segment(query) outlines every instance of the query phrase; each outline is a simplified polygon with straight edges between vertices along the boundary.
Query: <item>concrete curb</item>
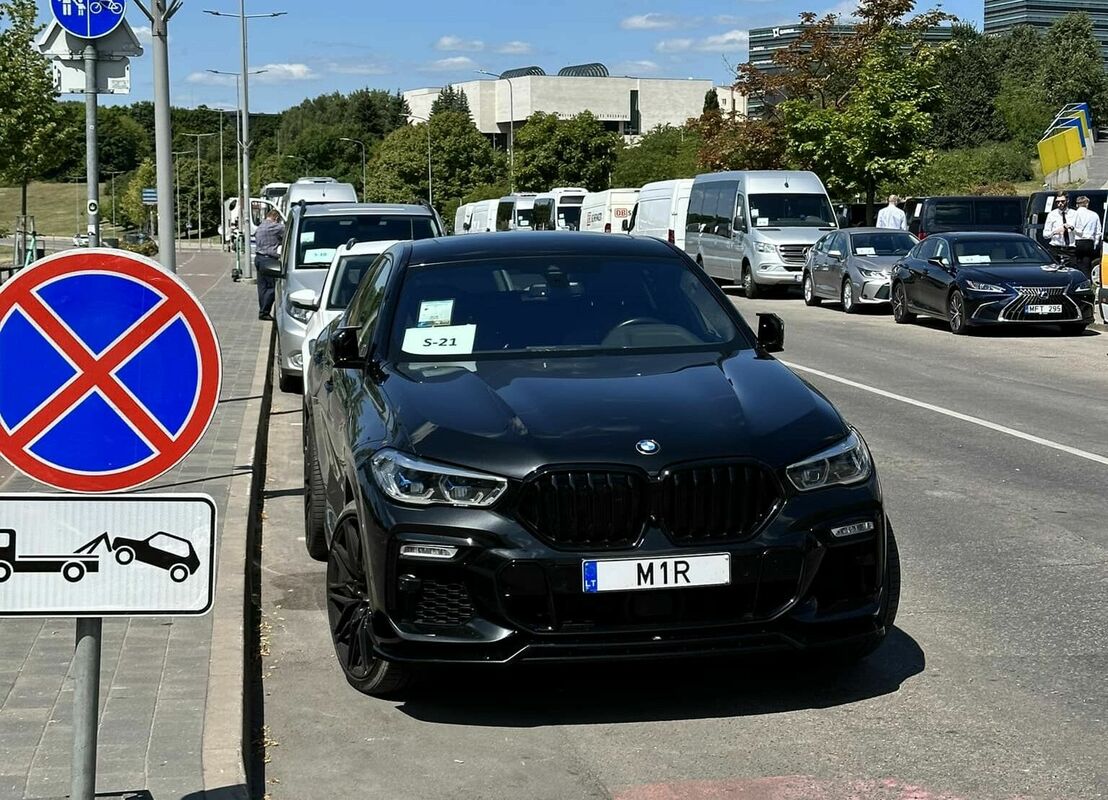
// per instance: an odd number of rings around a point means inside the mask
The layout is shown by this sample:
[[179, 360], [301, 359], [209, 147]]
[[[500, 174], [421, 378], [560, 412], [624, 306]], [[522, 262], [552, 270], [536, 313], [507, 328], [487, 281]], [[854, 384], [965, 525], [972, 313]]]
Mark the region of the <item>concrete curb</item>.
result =
[[203, 796], [209, 800], [246, 800], [248, 793], [244, 762], [244, 702], [245, 624], [247, 536], [253, 497], [258, 488], [255, 484], [260, 473], [256, 458], [256, 448], [268, 384], [267, 379], [273, 343], [271, 326], [262, 326], [258, 344], [259, 355], [236, 451], [236, 464], [251, 464], [251, 472], [232, 478], [220, 545], [218, 580], [214, 606], [207, 700], [205, 710], [202, 758], [204, 791]]

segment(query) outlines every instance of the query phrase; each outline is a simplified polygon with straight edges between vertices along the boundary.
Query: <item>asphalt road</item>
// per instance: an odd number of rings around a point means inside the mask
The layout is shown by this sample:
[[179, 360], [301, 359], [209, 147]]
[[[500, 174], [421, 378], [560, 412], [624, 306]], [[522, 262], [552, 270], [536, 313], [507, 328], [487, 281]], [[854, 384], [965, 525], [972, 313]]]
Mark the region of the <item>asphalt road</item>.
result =
[[398, 703], [367, 698], [347, 687], [333, 658], [323, 605], [323, 569], [303, 552], [299, 398], [278, 396], [272, 421], [263, 562], [263, 598], [266, 612], [265, 711], [269, 742], [268, 789], [274, 799], [354, 795], [377, 798], [609, 798], [642, 800], [1091, 800], [1108, 797], [1108, 534], [1102, 500], [1108, 480], [1107, 335], [1096, 331], [1077, 339], [1034, 330], [955, 338], [935, 322], [899, 327], [881, 312], [846, 318], [835, 305], [809, 310], [797, 299], [750, 301], [734, 301], [753, 324], [755, 311], [776, 311], [787, 321], [785, 362], [807, 369], [799, 373], [830, 397], [867, 438], [876, 458], [902, 554], [905, 584], [897, 630], [873, 657], [845, 675], [811, 663], [782, 667], [755, 663], [638, 665], [515, 672], [439, 672], [425, 689]]

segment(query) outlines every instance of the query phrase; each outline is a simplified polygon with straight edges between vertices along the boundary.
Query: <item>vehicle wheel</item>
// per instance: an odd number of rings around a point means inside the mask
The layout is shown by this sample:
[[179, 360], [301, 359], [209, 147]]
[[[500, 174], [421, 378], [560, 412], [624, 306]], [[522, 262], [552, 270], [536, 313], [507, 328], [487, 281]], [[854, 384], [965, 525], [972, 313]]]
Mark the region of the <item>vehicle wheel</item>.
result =
[[749, 299], [758, 299], [761, 295], [760, 289], [753, 279], [752, 269], [748, 265], [744, 264], [742, 268], [742, 284], [745, 297]]
[[822, 300], [814, 293], [814, 283], [810, 273], [805, 273], [802, 285], [803, 298], [806, 306], [819, 306]]
[[73, 583], [77, 583], [84, 577], [86, 570], [84, 564], [77, 562], [69, 562], [63, 566], [62, 574], [66, 581]]
[[904, 324], [909, 323], [915, 320], [916, 315], [909, 310], [904, 284], [896, 283], [893, 288], [891, 302], [894, 321], [900, 324]]
[[968, 332], [969, 328], [966, 316], [965, 302], [964, 297], [960, 291], [956, 289], [951, 294], [948, 301], [948, 312], [949, 324], [951, 332], [956, 335], [964, 335]]
[[406, 665], [382, 660], [373, 655], [370, 630], [373, 610], [370, 602], [360, 534], [355, 514], [349, 508], [340, 519], [327, 560], [327, 607], [329, 624], [337, 658], [348, 683], [360, 692], [375, 696], [384, 696], [398, 692], [411, 681], [411, 670]]
[[1084, 334], [1087, 327], [1087, 323], [1068, 323], [1060, 326], [1063, 335], [1072, 336], [1080, 336]]
[[0, 560], [0, 583], [3, 583], [9, 579], [13, 572], [12, 567], [9, 563]]
[[845, 313], [850, 314], [857, 313], [858, 307], [853, 292], [853, 286], [848, 277], [843, 282], [841, 293], [841, 301], [842, 309]]
[[115, 551], [115, 560], [121, 565], [127, 565], [133, 562], [135, 555], [133, 550], [128, 547], [121, 547]]
[[297, 394], [303, 391], [302, 379], [300, 375], [290, 374], [280, 371], [278, 383], [280, 391], [287, 393]]
[[304, 502], [305, 514], [305, 541], [307, 552], [312, 559], [319, 561], [327, 561], [328, 555], [324, 528], [325, 516], [325, 493], [321, 471], [313, 440], [308, 439], [304, 458], [305, 488]]
[[184, 565], [178, 564], [170, 568], [169, 574], [172, 581], [176, 583], [183, 583], [189, 576], [189, 571]]

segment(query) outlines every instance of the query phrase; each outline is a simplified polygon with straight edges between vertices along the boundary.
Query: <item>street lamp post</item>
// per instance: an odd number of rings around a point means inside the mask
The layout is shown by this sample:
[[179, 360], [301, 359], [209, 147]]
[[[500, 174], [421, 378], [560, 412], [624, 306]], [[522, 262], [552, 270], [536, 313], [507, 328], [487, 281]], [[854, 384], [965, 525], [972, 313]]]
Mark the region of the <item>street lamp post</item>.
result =
[[366, 147], [364, 142], [360, 140], [348, 137], [340, 137], [340, 141], [350, 142], [359, 145], [361, 149], [362, 179], [362, 200], [366, 203]]
[[112, 226], [117, 228], [116, 211], [116, 197], [115, 176], [123, 173], [123, 171], [111, 170], [104, 170], [110, 174], [111, 178], [112, 204]]
[[424, 117], [412, 114], [410, 114], [409, 118], [421, 120], [427, 124], [427, 152], [428, 174], [428, 205], [433, 207], [432, 172], [431, 128], [431, 122], [429, 117]]
[[202, 191], [201, 175], [200, 142], [201, 138], [218, 135], [215, 133], [186, 133], [185, 136], [190, 136], [196, 138], [197, 180], [197, 207], [198, 219], [197, 223], [198, 239], [198, 245], [201, 250], [202, 248]]
[[178, 243], [181, 237], [180, 193], [179, 164], [177, 157], [189, 153], [184, 150], [182, 151], [173, 151], [172, 154], [174, 158], [174, 180], [176, 192], [175, 211], [174, 215], [176, 220], [176, 231]]
[[514, 93], [511, 78], [504, 78], [491, 72], [484, 70], [475, 70], [480, 74], [492, 77], [498, 80], [502, 79], [506, 80], [508, 86], [510, 103], [509, 122], [509, 171], [510, 193], [514, 193]]
[[[241, 77], [241, 72], [207, 69], [206, 71], [215, 75], [230, 76], [235, 79], [236, 95], [236, 100], [239, 104], [238, 111], [236, 115], [236, 162], [237, 166], [236, 191], [239, 201], [239, 226], [241, 231], [247, 217], [242, 205], [242, 190], [245, 184], [242, 179], [243, 153], [242, 116], [242, 108], [241, 104], [242, 98], [240, 81]], [[266, 73], [268, 69], [251, 70], [248, 75], [258, 75]], [[225, 219], [224, 226], [228, 225]]]

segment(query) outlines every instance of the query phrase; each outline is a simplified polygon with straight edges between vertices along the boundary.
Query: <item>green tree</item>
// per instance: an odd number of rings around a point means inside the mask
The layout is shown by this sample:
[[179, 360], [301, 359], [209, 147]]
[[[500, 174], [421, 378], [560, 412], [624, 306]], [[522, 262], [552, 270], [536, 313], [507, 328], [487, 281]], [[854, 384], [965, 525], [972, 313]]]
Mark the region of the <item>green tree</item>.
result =
[[1094, 36], [1092, 22], [1086, 12], [1070, 12], [1052, 24], [1045, 37], [1047, 59], [1044, 59], [1043, 86], [1047, 99], [1055, 113], [1065, 104], [1083, 102], [1090, 105], [1094, 120], [1102, 123], [1108, 113], [1108, 78], [1097, 40]]
[[516, 187], [522, 191], [545, 191], [554, 186], [581, 186], [595, 192], [610, 187], [610, 178], [622, 144], [618, 135], [605, 129], [602, 123], [592, 114], [586, 111], [564, 121], [554, 114], [534, 113], [515, 135]]
[[714, 86], [706, 92], [703, 105], [703, 113], [715, 112], [719, 112], [720, 108], [718, 92]]
[[156, 187], [156, 172], [153, 160], [148, 158], [142, 162], [132, 174], [118, 201], [118, 209], [121, 219], [125, 224], [135, 227], [143, 227], [148, 224], [150, 207], [143, 205], [142, 200], [142, 189]]
[[64, 148], [59, 147], [62, 120], [48, 60], [35, 47], [35, 39], [42, 27], [36, 24], [37, 4], [32, 0], [0, 0], [0, 26], [7, 25], [0, 32], [0, 179], [21, 186], [21, 214], [27, 214], [26, 186], [31, 180], [47, 172]]
[[636, 144], [624, 148], [619, 152], [616, 164], [612, 172], [612, 184], [616, 186], [639, 187], [653, 181], [692, 177], [698, 173], [698, 154], [703, 141], [698, 133], [690, 129], [666, 125], [656, 127], [641, 137]]
[[953, 25], [951, 45], [944, 50], [945, 56], [936, 63], [936, 81], [941, 86], [942, 101], [935, 110], [932, 143], [936, 148], [945, 149], [977, 146], [985, 142], [997, 142], [1008, 140], [1008, 130], [1004, 118], [995, 104], [1001, 88], [1003, 56], [1003, 45], [998, 37], [986, 37], [968, 24]]
[[463, 113], [470, 117], [471, 110], [464, 90], [455, 90], [453, 86], [449, 85], [442, 89], [431, 107], [430, 116], [449, 111]]

